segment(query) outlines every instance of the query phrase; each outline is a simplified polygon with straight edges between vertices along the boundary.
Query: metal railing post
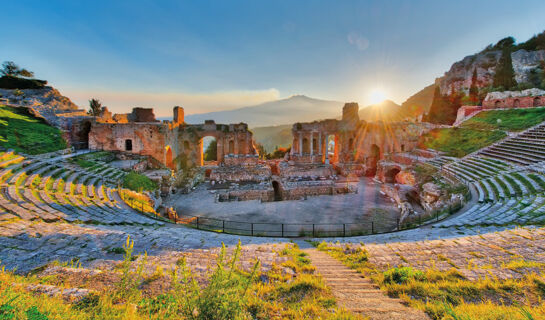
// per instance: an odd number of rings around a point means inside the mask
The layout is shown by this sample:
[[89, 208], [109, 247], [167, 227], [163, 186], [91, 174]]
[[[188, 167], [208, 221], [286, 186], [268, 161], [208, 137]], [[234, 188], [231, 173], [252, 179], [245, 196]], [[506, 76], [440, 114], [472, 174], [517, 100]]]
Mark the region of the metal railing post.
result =
[[374, 223], [372, 220], [371, 224], [372, 230], [372, 234], [374, 234]]
[[399, 232], [400, 228], [400, 220], [401, 219], [397, 218], [397, 229]]
[[222, 232], [225, 233], [225, 220], [222, 220]]
[[346, 237], [346, 224], [343, 224], [343, 237]]
[[251, 234], [253, 237], [254, 233], [254, 223], [251, 223]]
[[196, 228], [199, 229], [199, 217], [196, 217]]
[[312, 224], [312, 236], [315, 237], [315, 224]]
[[284, 225], [282, 222], [281, 227], [281, 236], [284, 237]]

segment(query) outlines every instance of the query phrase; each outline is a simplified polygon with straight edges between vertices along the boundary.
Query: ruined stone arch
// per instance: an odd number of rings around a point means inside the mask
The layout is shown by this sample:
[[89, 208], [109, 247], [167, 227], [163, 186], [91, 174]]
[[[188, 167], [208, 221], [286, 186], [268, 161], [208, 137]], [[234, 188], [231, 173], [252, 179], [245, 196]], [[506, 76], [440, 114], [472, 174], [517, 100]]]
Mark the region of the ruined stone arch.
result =
[[395, 167], [393, 168], [389, 168], [391, 169], [387, 170], [384, 177], [385, 177], [385, 182], [388, 183], [394, 183], [396, 182], [395, 179], [397, 175], [401, 171], [399, 168]]
[[186, 140], [184, 141], [183, 142], [184, 153], [188, 153], [190, 150], [190, 146], [189, 141]]
[[536, 107], [540, 106], [541, 104], [540, 98], [539, 97], [535, 97], [537, 98], [534, 98], [533, 102], [533, 106]]
[[132, 151], [133, 149], [133, 140], [131, 139], [126, 139], [125, 142], [125, 151]]
[[513, 107], [515, 108], [519, 108], [520, 106], [520, 101], [519, 99], [515, 99], [513, 103]]
[[496, 100], [494, 105], [496, 109], [497, 108], [500, 108], [501, 106], [501, 101], [500, 100]]
[[283, 200], [281, 183], [279, 181], [273, 180], [272, 183], [273, 191], [273, 195], [274, 201], [279, 201]]

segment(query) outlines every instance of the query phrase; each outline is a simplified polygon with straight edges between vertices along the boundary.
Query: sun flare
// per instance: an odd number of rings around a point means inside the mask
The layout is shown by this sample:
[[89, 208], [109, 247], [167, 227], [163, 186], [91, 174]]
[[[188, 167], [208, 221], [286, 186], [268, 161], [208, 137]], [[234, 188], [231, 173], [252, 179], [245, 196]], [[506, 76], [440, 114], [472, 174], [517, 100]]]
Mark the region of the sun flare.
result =
[[374, 89], [369, 95], [370, 101], [372, 104], [376, 104], [381, 102], [385, 100], [386, 99], [386, 95], [384, 91], [381, 89]]

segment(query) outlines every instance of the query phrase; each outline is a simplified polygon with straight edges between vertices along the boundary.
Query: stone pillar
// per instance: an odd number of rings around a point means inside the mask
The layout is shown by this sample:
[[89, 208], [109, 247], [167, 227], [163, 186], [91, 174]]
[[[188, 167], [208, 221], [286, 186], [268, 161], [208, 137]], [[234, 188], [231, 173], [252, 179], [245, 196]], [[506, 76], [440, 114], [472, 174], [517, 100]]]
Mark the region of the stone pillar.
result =
[[237, 133], [234, 133], [234, 154], [239, 154], [238, 145], [238, 137]]
[[302, 156], [303, 154], [303, 145], [302, 147], [303, 141], [303, 137], [302, 132], [299, 132], [299, 155]]
[[310, 135], [310, 139], [309, 143], [310, 147], [310, 155], [312, 156], [314, 154], [313, 151], [313, 146], [314, 148], [313, 141], [313, 132], [311, 131]]
[[245, 154], [250, 154], [250, 145], [249, 134], [247, 131], [246, 136], [246, 143]]
[[322, 155], [322, 134], [320, 131], [318, 134], [318, 154], [321, 155]]

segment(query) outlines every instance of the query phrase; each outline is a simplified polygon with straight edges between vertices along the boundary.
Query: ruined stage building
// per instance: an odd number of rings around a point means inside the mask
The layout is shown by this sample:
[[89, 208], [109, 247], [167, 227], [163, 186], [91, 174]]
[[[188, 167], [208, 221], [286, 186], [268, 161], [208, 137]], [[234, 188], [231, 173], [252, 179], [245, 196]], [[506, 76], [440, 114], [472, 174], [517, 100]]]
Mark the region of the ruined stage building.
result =
[[245, 123], [223, 125], [207, 119], [204, 124], [191, 125], [184, 122], [184, 109], [180, 107], [174, 107], [173, 121], [157, 121], [152, 108], [134, 108], [130, 114], [118, 114], [112, 115], [105, 107], [101, 116], [96, 118], [93, 122], [89, 133], [89, 149], [130, 152], [137, 154], [150, 156], [170, 168], [176, 170], [182, 162], [188, 165], [203, 165], [203, 138], [210, 136], [215, 138], [217, 143], [217, 161], [226, 165], [231, 165], [257, 163], [258, 156], [252, 142], [252, 134]]

